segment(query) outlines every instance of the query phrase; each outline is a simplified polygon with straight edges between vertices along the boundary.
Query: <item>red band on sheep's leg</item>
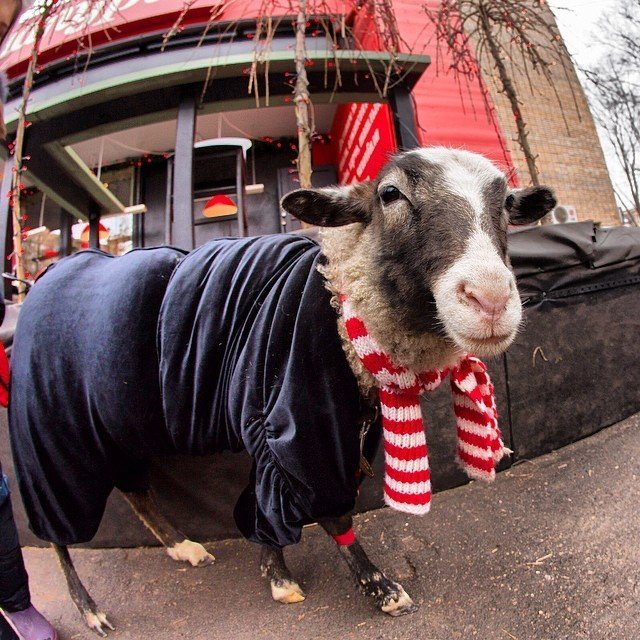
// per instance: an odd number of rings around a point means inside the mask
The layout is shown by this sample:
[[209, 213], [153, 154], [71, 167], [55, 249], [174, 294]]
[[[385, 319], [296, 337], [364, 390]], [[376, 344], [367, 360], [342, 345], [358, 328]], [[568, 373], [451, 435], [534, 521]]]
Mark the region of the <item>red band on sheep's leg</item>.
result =
[[332, 536], [335, 541], [338, 545], [344, 546], [348, 546], [354, 543], [356, 538], [355, 539], [355, 534], [352, 528], [351, 528], [343, 534], [337, 535]]

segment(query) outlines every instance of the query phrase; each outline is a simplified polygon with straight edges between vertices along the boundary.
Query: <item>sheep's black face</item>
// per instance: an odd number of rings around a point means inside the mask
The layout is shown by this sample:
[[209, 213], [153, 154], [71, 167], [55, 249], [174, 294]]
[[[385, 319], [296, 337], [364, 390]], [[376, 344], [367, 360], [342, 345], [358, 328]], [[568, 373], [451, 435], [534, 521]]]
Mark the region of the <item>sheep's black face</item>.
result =
[[505, 207], [508, 189], [506, 177], [484, 158], [468, 153], [443, 149], [426, 149], [400, 155], [385, 167], [374, 186], [376, 201], [373, 206], [370, 225], [378, 246], [376, 274], [385, 296], [405, 326], [415, 331], [437, 331], [447, 336], [464, 349], [485, 355], [509, 344], [521, 320], [520, 304], [506, 254], [508, 215]]
[[400, 323], [410, 332], [432, 332], [448, 337], [463, 350], [486, 356], [502, 352], [514, 338], [521, 320], [521, 305], [506, 251], [508, 223], [533, 222], [556, 205], [551, 191], [545, 187], [515, 191], [509, 189], [505, 176], [490, 161], [476, 154], [442, 148], [427, 148], [400, 154], [387, 164], [376, 181], [345, 188], [315, 191], [300, 190], [285, 197], [283, 207], [304, 220], [325, 226], [336, 226], [350, 222], [365, 224], [369, 247], [373, 252], [373, 276]]

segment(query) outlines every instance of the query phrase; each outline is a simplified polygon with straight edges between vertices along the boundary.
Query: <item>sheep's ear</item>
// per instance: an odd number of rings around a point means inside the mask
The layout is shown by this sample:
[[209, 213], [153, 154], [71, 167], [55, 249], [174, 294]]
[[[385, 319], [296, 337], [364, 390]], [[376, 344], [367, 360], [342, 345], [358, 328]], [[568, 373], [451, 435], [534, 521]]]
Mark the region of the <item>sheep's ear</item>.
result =
[[551, 211], [556, 206], [557, 201], [553, 192], [549, 187], [543, 186], [536, 186], [512, 191], [507, 197], [505, 203], [505, 207], [509, 215], [509, 222], [515, 225], [519, 225], [532, 223], [538, 220]]
[[355, 185], [346, 187], [335, 187], [320, 189], [299, 189], [288, 194], [281, 201], [282, 208], [302, 221], [314, 225], [325, 227], [335, 227], [357, 222], [365, 224], [369, 222], [371, 214], [371, 206], [374, 194], [373, 184], [369, 181]]

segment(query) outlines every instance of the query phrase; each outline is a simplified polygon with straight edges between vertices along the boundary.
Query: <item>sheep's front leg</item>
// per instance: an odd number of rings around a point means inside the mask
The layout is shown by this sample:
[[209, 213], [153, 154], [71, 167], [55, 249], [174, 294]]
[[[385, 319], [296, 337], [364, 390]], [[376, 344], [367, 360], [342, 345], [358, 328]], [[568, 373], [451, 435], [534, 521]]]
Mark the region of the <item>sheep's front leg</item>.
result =
[[274, 600], [286, 604], [300, 602], [304, 600], [306, 596], [286, 566], [282, 549], [263, 545], [262, 550], [260, 567], [262, 576], [270, 581], [271, 593]]
[[193, 566], [201, 567], [210, 565], [214, 563], [215, 557], [206, 550], [202, 544], [187, 539], [185, 535], [179, 532], [164, 516], [160, 511], [150, 491], [126, 492], [123, 495], [141, 521], [165, 547], [169, 556], [176, 561], [187, 561]]
[[65, 576], [70, 597], [82, 616], [89, 628], [102, 637], [107, 636], [105, 628], [115, 630], [103, 612], [99, 611], [95, 603], [81, 581], [74, 566], [67, 547], [53, 543], [52, 545], [55, 551], [60, 565]]
[[392, 616], [399, 616], [414, 612], [417, 607], [400, 584], [388, 578], [370, 561], [365, 552], [355, 537], [352, 527], [352, 517], [349, 515], [338, 518], [321, 520], [320, 523], [327, 533], [333, 537], [341, 554], [344, 558], [356, 579], [359, 590], [365, 595], [372, 598], [378, 608], [382, 611]]

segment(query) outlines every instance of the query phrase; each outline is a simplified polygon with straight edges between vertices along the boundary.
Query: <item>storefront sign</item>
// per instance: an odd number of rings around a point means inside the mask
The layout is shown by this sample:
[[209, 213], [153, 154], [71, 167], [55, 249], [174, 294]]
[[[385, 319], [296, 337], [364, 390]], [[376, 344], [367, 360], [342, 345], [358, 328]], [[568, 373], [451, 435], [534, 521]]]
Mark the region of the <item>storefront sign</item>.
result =
[[[47, 61], [76, 54], [78, 50], [85, 51], [104, 43], [157, 31], [168, 30], [185, 9], [185, 0], [82, 0], [78, 2], [71, 0], [59, 0], [42, 39], [41, 52], [47, 53], [40, 57]], [[5, 70], [26, 60], [30, 54], [38, 12], [32, 7], [23, 13], [8, 39], [0, 61], [0, 67]], [[209, 0], [195, 0], [189, 7], [182, 21], [185, 26], [195, 22], [206, 22], [221, 15], [226, 6], [225, 2], [213, 3]]]

